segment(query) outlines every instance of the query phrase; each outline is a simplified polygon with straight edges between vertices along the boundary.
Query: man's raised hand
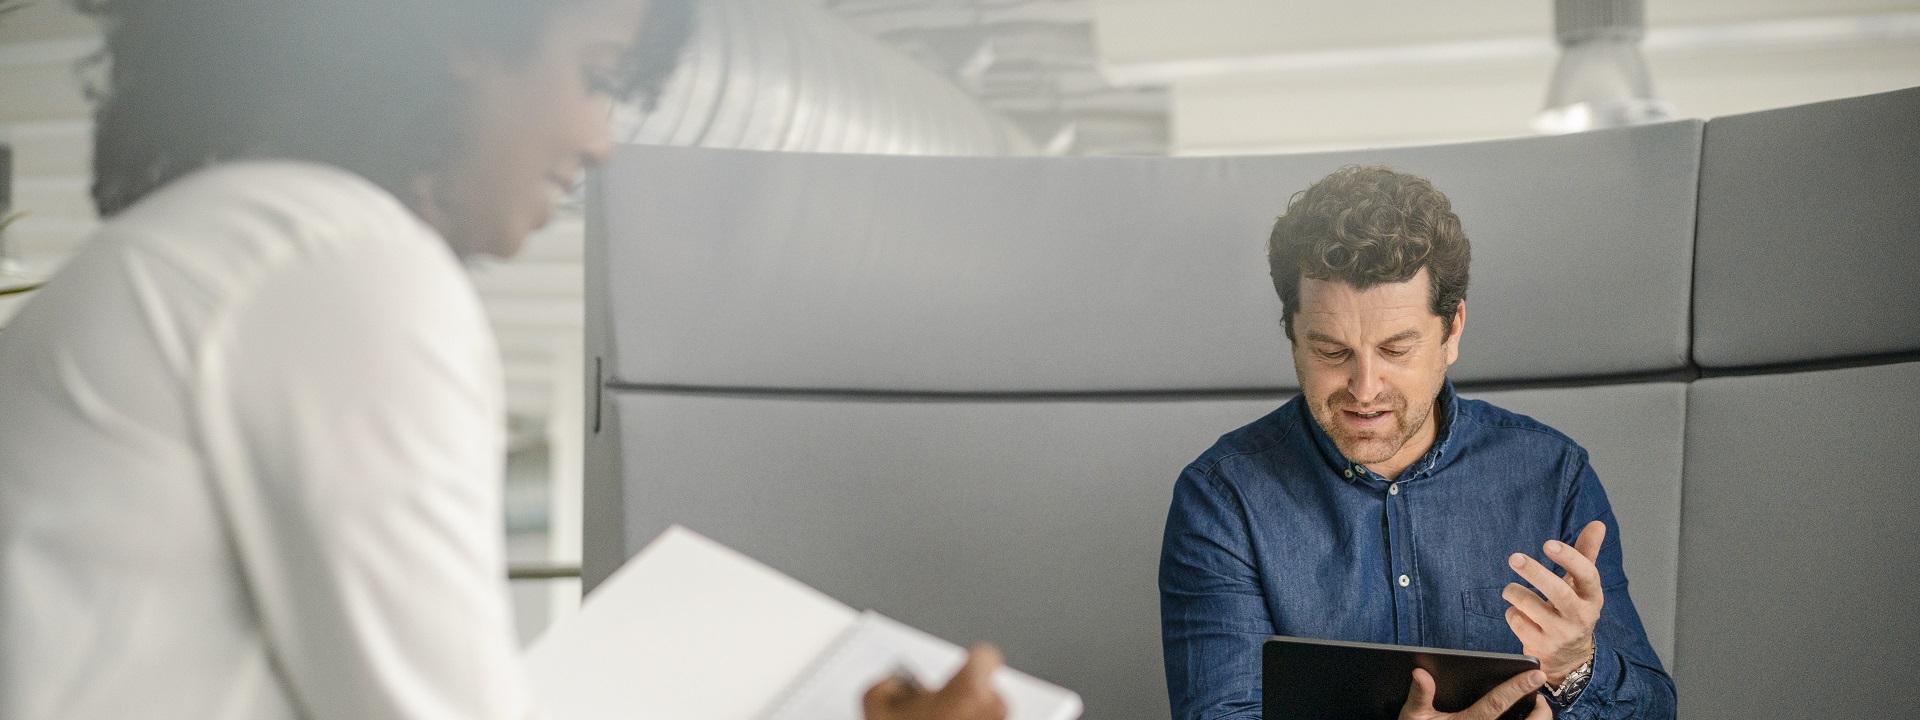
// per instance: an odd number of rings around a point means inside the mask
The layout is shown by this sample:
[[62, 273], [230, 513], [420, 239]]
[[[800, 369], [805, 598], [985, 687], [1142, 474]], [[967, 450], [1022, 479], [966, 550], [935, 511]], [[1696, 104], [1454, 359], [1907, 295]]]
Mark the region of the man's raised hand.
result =
[[1545, 675], [1537, 670], [1529, 670], [1502, 683], [1466, 709], [1455, 713], [1444, 713], [1434, 709], [1432, 702], [1436, 692], [1434, 680], [1424, 669], [1415, 668], [1413, 672], [1413, 680], [1408, 697], [1399, 715], [1400, 720], [1494, 720], [1517, 703], [1533, 695], [1533, 708], [1527, 716], [1527, 720], [1550, 720], [1552, 713], [1544, 699], [1533, 693], [1545, 682]]
[[1539, 596], [1518, 583], [1511, 583], [1504, 588], [1503, 596], [1512, 606], [1505, 613], [1506, 622], [1523, 644], [1524, 652], [1539, 659], [1548, 682], [1559, 684], [1594, 655], [1594, 632], [1604, 601], [1599, 572], [1595, 563], [1607, 532], [1604, 522], [1594, 521], [1583, 528], [1573, 548], [1557, 540], [1548, 540], [1544, 545], [1545, 555], [1566, 570], [1566, 577], [1557, 576], [1538, 561], [1524, 554], [1516, 553], [1509, 558], [1509, 566], [1541, 592]]

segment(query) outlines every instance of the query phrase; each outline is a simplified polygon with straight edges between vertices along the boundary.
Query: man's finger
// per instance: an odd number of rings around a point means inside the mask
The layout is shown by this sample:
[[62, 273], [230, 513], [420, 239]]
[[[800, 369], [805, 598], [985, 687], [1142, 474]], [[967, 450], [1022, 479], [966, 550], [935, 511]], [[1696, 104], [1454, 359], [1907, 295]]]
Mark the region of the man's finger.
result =
[[1576, 540], [1577, 551], [1590, 562], [1597, 562], [1599, 552], [1607, 534], [1607, 527], [1602, 521], [1596, 520], [1586, 525]]
[[[1591, 602], [1601, 597], [1602, 584], [1597, 566], [1585, 552], [1555, 540], [1550, 540], [1545, 543], [1545, 548], [1549, 557], [1562, 566], [1568, 573], [1566, 581], [1579, 598]], [[1589, 534], [1583, 534], [1578, 542], [1586, 542]]]
[[1510, 629], [1523, 644], [1530, 647], [1537, 646], [1544, 642], [1546, 633], [1543, 627], [1524, 612], [1515, 607], [1510, 607], [1504, 615]]
[[1503, 589], [1502, 597], [1510, 603], [1513, 609], [1517, 610], [1533, 623], [1543, 628], [1563, 621], [1556, 609], [1544, 601], [1531, 591], [1516, 583], [1511, 583]]
[[1543, 565], [1529, 556], [1520, 553], [1516, 553], [1509, 557], [1509, 566], [1542, 593], [1555, 608], [1572, 616], [1571, 612], [1583, 598], [1578, 591], [1564, 579], [1550, 571]]
[[1415, 668], [1412, 672], [1412, 682], [1407, 699], [1403, 705], [1400, 717], [1404, 719], [1411, 718], [1424, 718], [1436, 713], [1431, 703], [1435, 693], [1435, 682], [1425, 669]]
[[1529, 694], [1539, 689], [1546, 681], [1545, 674], [1538, 670], [1530, 670], [1504, 682], [1465, 710], [1453, 716], [1455, 720], [1494, 720], [1511, 707]]

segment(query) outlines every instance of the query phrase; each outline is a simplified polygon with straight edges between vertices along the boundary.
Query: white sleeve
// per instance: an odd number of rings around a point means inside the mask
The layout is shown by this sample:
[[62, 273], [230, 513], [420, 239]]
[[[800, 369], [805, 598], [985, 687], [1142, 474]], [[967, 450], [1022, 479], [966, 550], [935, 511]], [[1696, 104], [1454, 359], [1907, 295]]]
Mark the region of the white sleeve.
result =
[[530, 714], [507, 597], [500, 501], [505, 419], [498, 356], [469, 282], [448, 252], [409, 235], [386, 243], [304, 250], [305, 257], [276, 269], [210, 331], [194, 386], [204, 446], [213, 462], [215, 488], [279, 680], [303, 716], [320, 720], [523, 718]]

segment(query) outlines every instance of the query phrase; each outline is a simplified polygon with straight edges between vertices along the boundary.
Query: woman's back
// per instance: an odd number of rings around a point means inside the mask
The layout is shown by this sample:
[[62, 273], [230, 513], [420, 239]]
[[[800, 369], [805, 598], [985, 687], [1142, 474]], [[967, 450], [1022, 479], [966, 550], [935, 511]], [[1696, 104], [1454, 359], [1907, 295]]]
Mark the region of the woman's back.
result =
[[0, 717], [494, 717], [524, 712], [505, 597], [498, 505], [503, 413], [498, 361], [476, 294], [446, 243], [389, 193], [349, 172], [311, 163], [241, 161], [178, 180], [116, 217], [0, 334]]

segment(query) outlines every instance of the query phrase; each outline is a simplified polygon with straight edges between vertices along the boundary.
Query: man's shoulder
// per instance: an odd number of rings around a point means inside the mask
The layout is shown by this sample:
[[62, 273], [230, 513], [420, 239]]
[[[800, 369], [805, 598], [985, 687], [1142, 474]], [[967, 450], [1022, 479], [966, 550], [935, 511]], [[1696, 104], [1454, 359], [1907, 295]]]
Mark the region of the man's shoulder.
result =
[[1530, 416], [1506, 409], [1483, 400], [1460, 397], [1456, 421], [1471, 425], [1474, 431], [1497, 443], [1521, 444], [1547, 452], [1572, 454], [1584, 457], [1587, 451], [1570, 437], [1557, 429]]
[[1223, 464], [1230, 464], [1236, 459], [1282, 452], [1292, 445], [1305, 440], [1304, 427], [1300, 420], [1301, 407], [1299, 396], [1295, 397], [1262, 417], [1219, 437], [1213, 445], [1189, 464], [1188, 471], [1214, 476]]

